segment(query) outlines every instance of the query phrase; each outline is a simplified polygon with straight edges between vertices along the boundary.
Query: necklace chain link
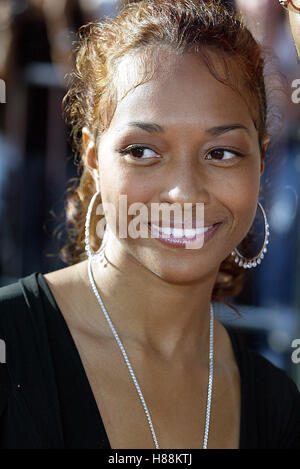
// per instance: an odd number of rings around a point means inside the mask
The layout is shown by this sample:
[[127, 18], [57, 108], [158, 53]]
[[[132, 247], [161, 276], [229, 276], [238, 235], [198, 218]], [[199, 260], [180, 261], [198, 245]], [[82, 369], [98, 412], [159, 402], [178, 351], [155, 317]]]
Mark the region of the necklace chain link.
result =
[[[89, 255], [88, 264], [88, 270], [90, 282], [95, 295], [98, 301], [108, 323], [112, 331], [123, 356], [137, 391], [145, 412], [146, 416], [152, 435], [156, 449], [159, 449], [158, 441], [154, 429], [149, 411], [141, 390], [132, 368], [124, 347], [112, 322], [104, 305], [94, 280], [91, 263], [96, 260]], [[208, 435], [209, 431], [211, 406], [213, 382], [213, 378], [214, 364], [213, 360], [214, 356], [214, 339], [213, 335], [214, 321], [214, 311], [211, 303], [210, 308], [209, 352], [209, 367], [208, 388], [206, 414], [205, 427], [203, 442], [203, 449], [207, 449]]]

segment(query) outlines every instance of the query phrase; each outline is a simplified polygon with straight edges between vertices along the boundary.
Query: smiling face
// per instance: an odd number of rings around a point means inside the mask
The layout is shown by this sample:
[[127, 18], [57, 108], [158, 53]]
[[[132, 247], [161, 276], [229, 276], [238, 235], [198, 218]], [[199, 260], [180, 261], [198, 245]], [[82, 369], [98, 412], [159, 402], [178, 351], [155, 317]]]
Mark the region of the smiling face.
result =
[[[114, 204], [118, 216], [120, 195], [127, 195], [127, 207], [134, 203], [144, 204], [150, 212], [151, 203], [181, 204], [190, 203], [194, 210], [198, 202], [204, 204], [204, 226], [220, 223], [212, 236], [198, 249], [187, 249], [171, 246], [155, 238], [121, 238], [113, 236], [109, 237], [110, 249], [116, 258], [131, 256], [147, 269], [165, 280], [176, 283], [196, 282], [206, 275], [217, 274], [220, 264], [242, 240], [250, 229], [256, 213], [261, 173], [263, 169], [257, 131], [246, 103], [240, 94], [216, 80], [195, 54], [187, 53], [180, 56], [172, 52], [162, 51], [153, 78], [129, 92], [118, 104], [110, 125], [98, 142], [97, 153], [102, 202]], [[108, 214], [107, 219], [109, 226], [114, 227]], [[127, 215], [128, 223], [132, 217]]]

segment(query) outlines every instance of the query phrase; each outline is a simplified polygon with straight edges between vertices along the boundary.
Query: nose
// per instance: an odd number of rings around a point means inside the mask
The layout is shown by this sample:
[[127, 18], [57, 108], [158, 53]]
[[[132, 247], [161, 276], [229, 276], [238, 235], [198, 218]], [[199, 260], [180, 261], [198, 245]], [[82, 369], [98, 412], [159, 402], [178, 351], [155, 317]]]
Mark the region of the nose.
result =
[[184, 203], [188, 203], [192, 204], [192, 207], [197, 203], [209, 204], [209, 193], [207, 187], [207, 179], [203, 168], [196, 168], [192, 162], [186, 160], [181, 163], [175, 164], [173, 168], [168, 168], [168, 173], [166, 178], [162, 182], [163, 188], [160, 194], [160, 201], [171, 204], [175, 203], [180, 204], [183, 209]]

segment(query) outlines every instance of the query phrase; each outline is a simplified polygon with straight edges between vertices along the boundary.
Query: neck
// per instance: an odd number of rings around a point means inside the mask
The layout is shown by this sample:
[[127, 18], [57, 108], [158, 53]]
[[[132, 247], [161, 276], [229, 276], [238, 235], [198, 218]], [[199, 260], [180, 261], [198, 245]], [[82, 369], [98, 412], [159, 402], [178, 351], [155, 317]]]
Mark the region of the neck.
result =
[[[207, 361], [211, 295], [217, 272], [210, 273], [193, 284], [176, 284], [168, 282], [147, 269], [139, 263], [129, 254], [111, 247], [108, 243], [102, 260], [92, 263], [92, 271], [96, 285], [106, 309], [122, 341], [132, 341], [168, 359], [178, 356], [191, 357], [195, 354], [204, 353], [203, 359]], [[109, 325], [107, 331], [111, 334]]]

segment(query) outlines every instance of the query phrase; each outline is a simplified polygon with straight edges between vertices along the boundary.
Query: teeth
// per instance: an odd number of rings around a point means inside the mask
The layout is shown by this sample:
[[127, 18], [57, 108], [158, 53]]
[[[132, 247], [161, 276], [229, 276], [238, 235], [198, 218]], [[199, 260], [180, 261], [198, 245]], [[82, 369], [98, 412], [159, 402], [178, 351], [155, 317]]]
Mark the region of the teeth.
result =
[[159, 232], [159, 233], [167, 235], [171, 235], [172, 231], [173, 232], [171, 228], [170, 227], [164, 228], [162, 228], [154, 224], [151, 224], [151, 229], [152, 227], [153, 231]]
[[185, 237], [195, 237], [197, 235], [202, 234], [206, 232], [213, 227], [211, 226], [209, 227], [202, 228], [196, 229], [184, 229]]
[[[184, 231], [185, 230], [181, 229], [173, 228], [175, 229], [171, 229], [172, 233], [172, 234], [175, 238], [179, 238], [184, 236]], [[164, 230], [162, 227], [162, 231], [164, 234]]]
[[212, 228], [212, 226], [208, 227], [193, 229], [184, 229], [168, 227], [164, 228], [157, 226], [159, 225], [151, 224], [152, 230], [158, 232], [161, 234], [168, 236], [172, 235], [174, 238], [189, 237], [193, 238], [197, 235], [202, 234], [206, 232], [210, 229]]

